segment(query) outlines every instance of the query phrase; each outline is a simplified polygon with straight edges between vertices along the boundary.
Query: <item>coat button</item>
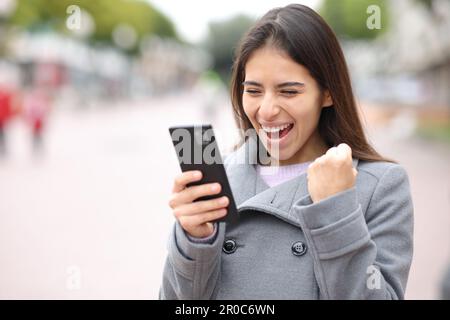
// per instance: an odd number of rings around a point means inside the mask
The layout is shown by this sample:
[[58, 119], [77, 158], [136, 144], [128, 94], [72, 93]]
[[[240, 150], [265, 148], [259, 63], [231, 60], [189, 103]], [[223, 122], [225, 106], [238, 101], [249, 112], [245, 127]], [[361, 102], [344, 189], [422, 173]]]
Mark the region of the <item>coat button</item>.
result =
[[307, 248], [306, 246], [303, 242], [299, 241], [298, 241], [293, 244], [291, 249], [293, 254], [297, 256], [301, 256], [305, 254], [307, 250]]
[[231, 254], [235, 252], [237, 247], [236, 242], [236, 241], [232, 239], [228, 239], [224, 242], [223, 247], [223, 252], [228, 253], [226, 254]]

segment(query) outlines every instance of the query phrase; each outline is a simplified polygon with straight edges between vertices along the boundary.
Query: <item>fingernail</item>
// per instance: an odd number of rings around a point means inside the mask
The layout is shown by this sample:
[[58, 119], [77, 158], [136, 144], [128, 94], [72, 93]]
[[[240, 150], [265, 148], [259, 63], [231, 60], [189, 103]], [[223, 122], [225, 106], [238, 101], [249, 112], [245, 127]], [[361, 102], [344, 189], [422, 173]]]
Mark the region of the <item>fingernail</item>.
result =
[[211, 186], [211, 191], [214, 191], [215, 192], [219, 190], [219, 185], [217, 184], [215, 184]]
[[227, 204], [228, 200], [226, 197], [222, 197], [219, 201], [220, 204], [223, 205]]
[[201, 176], [201, 172], [197, 171], [195, 172], [194, 173], [194, 178], [200, 178]]

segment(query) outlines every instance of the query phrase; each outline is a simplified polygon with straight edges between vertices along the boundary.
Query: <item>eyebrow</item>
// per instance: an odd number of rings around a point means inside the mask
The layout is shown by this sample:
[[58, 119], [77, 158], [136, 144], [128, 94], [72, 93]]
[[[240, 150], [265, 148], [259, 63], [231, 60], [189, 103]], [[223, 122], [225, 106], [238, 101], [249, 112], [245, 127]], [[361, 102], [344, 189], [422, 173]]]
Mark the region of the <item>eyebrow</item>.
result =
[[[305, 84], [301, 82], [291, 81], [290, 82], [286, 82], [278, 84], [276, 87], [277, 88], [281, 88], [295, 86], [299, 86], [304, 87], [305, 85]], [[241, 83], [243, 84], [242, 85], [252, 86], [263, 87], [263, 85], [255, 81], [245, 81]]]

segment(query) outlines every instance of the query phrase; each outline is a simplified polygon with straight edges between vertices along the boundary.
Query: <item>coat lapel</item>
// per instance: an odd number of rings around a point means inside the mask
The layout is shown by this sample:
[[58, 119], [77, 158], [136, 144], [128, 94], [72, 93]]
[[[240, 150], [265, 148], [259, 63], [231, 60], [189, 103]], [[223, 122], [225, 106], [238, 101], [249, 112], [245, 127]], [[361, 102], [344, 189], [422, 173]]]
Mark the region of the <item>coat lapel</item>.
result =
[[[306, 198], [306, 203], [312, 203], [308, 193], [306, 172], [295, 178], [270, 188], [258, 174], [256, 170], [257, 156], [259, 140], [253, 137], [249, 137], [245, 143], [225, 162], [227, 169], [228, 178], [232, 187], [234, 197], [239, 213], [244, 215], [246, 210], [256, 210], [273, 215], [285, 221], [295, 225], [300, 226], [299, 222], [295, 215], [291, 215], [291, 209], [294, 203], [301, 199]], [[356, 168], [358, 164], [358, 159], [353, 157], [353, 167]]]

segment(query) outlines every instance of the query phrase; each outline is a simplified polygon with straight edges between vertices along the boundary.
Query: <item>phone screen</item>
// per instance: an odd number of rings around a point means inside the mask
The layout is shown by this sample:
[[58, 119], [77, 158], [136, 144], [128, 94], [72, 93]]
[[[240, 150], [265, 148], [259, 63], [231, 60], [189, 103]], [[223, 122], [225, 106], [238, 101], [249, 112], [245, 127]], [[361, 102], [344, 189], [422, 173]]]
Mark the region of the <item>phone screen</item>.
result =
[[227, 208], [227, 215], [215, 221], [224, 221], [229, 223], [236, 222], [238, 218], [238, 213], [232, 192], [228, 180], [214, 132], [211, 125], [193, 125], [191, 126], [182, 126], [170, 127], [169, 130], [179, 163], [182, 171], [198, 170], [202, 172], [202, 179], [187, 185], [188, 186], [215, 182], [220, 183], [222, 189], [219, 194], [201, 197], [194, 201], [207, 200], [223, 196], [229, 197], [229, 204]]

